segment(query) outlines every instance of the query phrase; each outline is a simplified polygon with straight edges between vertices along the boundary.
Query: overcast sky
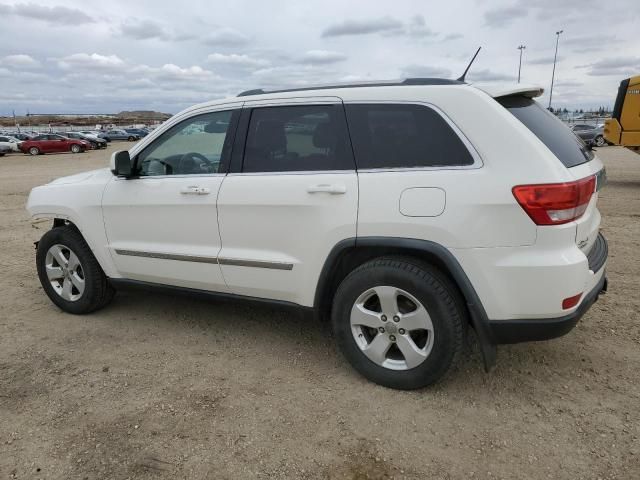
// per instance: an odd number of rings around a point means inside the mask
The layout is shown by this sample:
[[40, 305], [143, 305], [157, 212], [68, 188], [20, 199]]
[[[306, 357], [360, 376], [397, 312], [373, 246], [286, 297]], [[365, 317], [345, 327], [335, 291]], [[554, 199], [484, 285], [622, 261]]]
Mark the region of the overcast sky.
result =
[[298, 1], [214, 0], [111, 0], [100, 2], [69, 0], [10, 2], [0, 0], [1, 37], [0, 48], [0, 115], [27, 113], [117, 112], [121, 110], [150, 109], [174, 113], [194, 103], [232, 95], [248, 88], [290, 86], [335, 82], [426, 76], [454, 78], [460, 75], [478, 45], [484, 47], [466, 79], [471, 82], [516, 82], [520, 43], [525, 45], [521, 82], [541, 84], [548, 95], [557, 30], [562, 29], [553, 99], [555, 107], [584, 107], [612, 106], [619, 81], [640, 71], [640, 11], [637, 0], [504, 0], [390, 1], [304, 0]]

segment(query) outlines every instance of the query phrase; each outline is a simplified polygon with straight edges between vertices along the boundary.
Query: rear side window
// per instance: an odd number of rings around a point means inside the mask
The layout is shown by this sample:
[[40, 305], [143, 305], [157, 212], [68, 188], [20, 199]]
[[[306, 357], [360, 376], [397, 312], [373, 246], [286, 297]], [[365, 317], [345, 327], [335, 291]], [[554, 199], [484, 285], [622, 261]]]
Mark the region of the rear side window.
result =
[[243, 172], [277, 172], [302, 171], [353, 170], [355, 167], [349, 145], [344, 113], [340, 105], [320, 105], [316, 106], [291, 106], [255, 108], [252, 112], [247, 135], [243, 165]]
[[535, 100], [519, 95], [498, 98], [497, 101], [502, 105], [519, 120], [546, 145], [553, 154], [568, 168], [590, 161], [594, 156], [593, 152], [589, 150], [585, 143], [568, 128], [554, 115], [542, 107]]
[[474, 164], [474, 159], [461, 139], [443, 117], [433, 109], [422, 105], [400, 104], [350, 104], [346, 106], [348, 123], [357, 163], [359, 169], [389, 168], [436, 167], [465, 166]]

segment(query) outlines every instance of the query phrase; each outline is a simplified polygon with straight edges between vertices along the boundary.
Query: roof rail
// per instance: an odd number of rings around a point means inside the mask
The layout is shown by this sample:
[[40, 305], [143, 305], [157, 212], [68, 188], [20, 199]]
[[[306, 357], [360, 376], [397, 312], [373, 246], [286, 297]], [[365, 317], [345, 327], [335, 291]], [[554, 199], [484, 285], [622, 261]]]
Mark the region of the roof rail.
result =
[[407, 78], [402, 80], [381, 81], [354, 83], [325, 85], [311, 86], [267, 91], [261, 88], [244, 91], [237, 95], [239, 97], [249, 96], [272, 93], [278, 93], [317, 90], [321, 90], [341, 88], [375, 87], [384, 86], [406, 86], [429, 85], [455, 85], [464, 84], [465, 82], [456, 80], [437, 78]]

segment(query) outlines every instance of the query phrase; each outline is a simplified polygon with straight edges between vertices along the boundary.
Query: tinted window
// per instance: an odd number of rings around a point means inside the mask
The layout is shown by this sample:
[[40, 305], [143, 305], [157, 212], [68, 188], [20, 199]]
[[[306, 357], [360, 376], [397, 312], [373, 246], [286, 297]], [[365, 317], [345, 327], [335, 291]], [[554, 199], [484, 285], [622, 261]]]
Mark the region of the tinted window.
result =
[[9, 140], [8, 138], [4, 137], [0, 137], [0, 141], [3, 142], [8, 142]]
[[47, 135], [39, 135], [35, 137], [32, 139], [38, 141], [44, 140], [47, 140]]
[[137, 157], [139, 176], [176, 175], [198, 175], [216, 173], [220, 172], [223, 158], [228, 152], [226, 139], [233, 112], [228, 111], [203, 114], [190, 118], [176, 125], [164, 133], [142, 152]]
[[510, 96], [496, 99], [542, 141], [557, 158], [568, 168], [587, 162], [593, 158], [594, 154], [590, 151], [582, 140], [578, 137], [555, 116], [542, 107], [534, 100], [521, 96]]
[[383, 168], [440, 167], [471, 165], [474, 161], [466, 146], [441, 115], [429, 107], [419, 105], [397, 104], [356, 104], [346, 106], [348, 123], [357, 163], [359, 169]]
[[248, 130], [243, 166], [244, 172], [272, 172], [338, 170], [354, 169], [342, 107], [338, 105], [333, 106], [304, 106], [256, 108], [252, 112]]

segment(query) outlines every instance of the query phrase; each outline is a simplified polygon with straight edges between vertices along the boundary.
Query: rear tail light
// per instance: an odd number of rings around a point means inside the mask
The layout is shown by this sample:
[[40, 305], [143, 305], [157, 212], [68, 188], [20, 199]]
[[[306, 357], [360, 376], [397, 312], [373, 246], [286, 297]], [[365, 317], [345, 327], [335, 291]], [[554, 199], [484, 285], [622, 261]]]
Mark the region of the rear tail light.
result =
[[582, 293], [566, 298], [562, 301], [562, 309], [569, 309], [577, 305], [581, 298], [582, 294]]
[[512, 189], [513, 195], [524, 210], [537, 225], [559, 225], [574, 221], [584, 214], [596, 186], [596, 179], [594, 175], [586, 178], [572, 182], [552, 184], [525, 185], [517, 186]]

